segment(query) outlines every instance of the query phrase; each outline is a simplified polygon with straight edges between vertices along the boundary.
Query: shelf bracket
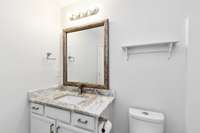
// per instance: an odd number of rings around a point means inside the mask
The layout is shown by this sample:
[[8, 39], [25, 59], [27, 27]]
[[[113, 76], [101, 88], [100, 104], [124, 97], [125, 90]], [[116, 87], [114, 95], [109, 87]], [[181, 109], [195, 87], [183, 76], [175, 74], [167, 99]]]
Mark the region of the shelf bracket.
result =
[[169, 44], [168, 54], [169, 52], [168, 60], [171, 59], [172, 54], [174, 45], [176, 43], [172, 42]]
[[126, 47], [127, 48], [123, 48], [123, 51], [125, 55], [125, 60], [128, 61], [129, 56], [128, 52], [128, 48]]

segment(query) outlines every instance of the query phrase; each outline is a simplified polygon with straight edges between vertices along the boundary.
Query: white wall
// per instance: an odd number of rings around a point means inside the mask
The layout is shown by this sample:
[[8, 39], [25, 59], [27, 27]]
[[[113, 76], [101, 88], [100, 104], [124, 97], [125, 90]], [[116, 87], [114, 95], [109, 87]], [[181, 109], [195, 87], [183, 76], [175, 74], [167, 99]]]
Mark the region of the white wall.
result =
[[200, 64], [199, 60], [200, 56], [200, 52], [199, 51], [200, 47], [199, 43], [200, 43], [199, 37], [200, 31], [200, 18], [199, 14], [200, 10], [198, 4], [199, 6], [200, 2], [198, 1], [193, 0], [191, 1], [187, 1], [185, 4], [186, 14], [188, 17], [190, 21], [189, 26], [189, 36], [188, 55], [188, 73], [187, 77], [188, 81], [187, 88], [187, 98], [186, 107], [187, 129], [187, 133], [198, 133], [200, 129], [199, 122], [200, 124], [200, 119], [199, 115], [200, 109], [200, 88], [199, 90], [200, 84]]
[[[164, 112], [166, 116], [166, 133], [184, 133], [185, 129], [185, 90], [186, 54], [184, 46], [178, 46], [175, 51], [171, 60], [167, 60], [168, 54], [156, 54], [138, 55], [132, 56], [128, 62], [124, 61], [124, 58], [120, 46], [125, 43], [132, 43], [143, 41], [155, 41], [173, 39], [183, 40], [183, 20], [184, 18], [181, 0], [112, 0], [86, 0], [83, 2], [80, 1], [67, 7], [62, 10], [63, 27], [71, 26], [96, 21], [105, 18], [110, 18], [110, 85], [112, 89], [116, 89], [117, 97], [115, 102], [113, 111], [114, 119], [114, 133], [128, 133], [128, 107], [135, 107], [145, 108], [153, 110]], [[67, 15], [74, 11], [80, 10], [92, 6], [96, 6], [97, 4], [100, 8], [100, 11], [98, 15], [84, 19], [71, 22], [67, 21]]]
[[59, 10], [51, 0], [1, 0], [0, 3], [0, 48], [0, 63], [1, 67], [0, 72], [0, 103], [1, 107], [0, 112], [0, 132], [5, 133], [28, 133], [28, 123], [29, 123], [27, 94], [28, 90], [49, 87], [56, 84], [58, 80], [57, 75], [58, 61], [51, 61], [47, 62], [45, 59], [45, 52], [52, 51], [57, 56], [58, 51], [59, 47], [59, 36], [60, 32], [59, 21], [60, 17], [59, 14]]

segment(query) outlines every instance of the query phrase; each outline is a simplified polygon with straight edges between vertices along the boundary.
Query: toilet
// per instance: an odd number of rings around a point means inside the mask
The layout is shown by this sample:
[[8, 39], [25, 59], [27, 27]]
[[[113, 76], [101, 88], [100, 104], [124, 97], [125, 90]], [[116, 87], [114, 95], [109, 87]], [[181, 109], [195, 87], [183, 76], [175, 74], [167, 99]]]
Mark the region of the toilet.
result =
[[164, 114], [150, 111], [139, 109], [134, 108], [130, 108], [129, 111], [129, 133], [164, 133], [164, 123], [165, 119]]

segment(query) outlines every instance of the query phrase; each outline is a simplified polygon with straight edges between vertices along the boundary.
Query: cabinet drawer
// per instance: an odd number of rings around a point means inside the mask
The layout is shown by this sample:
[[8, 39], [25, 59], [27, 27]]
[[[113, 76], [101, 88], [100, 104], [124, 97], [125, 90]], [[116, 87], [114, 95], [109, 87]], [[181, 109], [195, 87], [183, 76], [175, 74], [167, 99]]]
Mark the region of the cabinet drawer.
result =
[[31, 103], [31, 112], [34, 113], [42, 115], [44, 114], [44, 106], [39, 104], [33, 103]]
[[59, 120], [63, 122], [70, 123], [70, 112], [68, 111], [64, 111], [66, 110], [59, 109], [52, 107], [46, 106], [45, 109], [45, 115], [51, 118], [53, 118]]
[[88, 116], [76, 113], [73, 113], [72, 115], [72, 119], [73, 125], [86, 129], [91, 130], [95, 130], [95, 118], [93, 117]]
[[72, 125], [61, 123], [63, 122], [57, 122], [57, 124], [56, 133], [95, 133], [93, 132], [79, 128]]

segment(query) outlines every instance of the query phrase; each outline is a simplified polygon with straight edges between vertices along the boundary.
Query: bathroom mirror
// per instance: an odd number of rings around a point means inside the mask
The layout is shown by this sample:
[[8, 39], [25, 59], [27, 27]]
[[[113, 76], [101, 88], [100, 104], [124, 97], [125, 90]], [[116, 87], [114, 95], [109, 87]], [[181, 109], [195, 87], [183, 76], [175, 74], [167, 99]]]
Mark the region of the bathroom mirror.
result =
[[81, 85], [85, 87], [92, 88], [105, 89], [109, 89], [109, 21], [107, 20], [81, 26], [68, 28], [63, 30], [63, 66], [63, 83], [64, 85], [73, 86], [79, 86]]

